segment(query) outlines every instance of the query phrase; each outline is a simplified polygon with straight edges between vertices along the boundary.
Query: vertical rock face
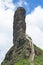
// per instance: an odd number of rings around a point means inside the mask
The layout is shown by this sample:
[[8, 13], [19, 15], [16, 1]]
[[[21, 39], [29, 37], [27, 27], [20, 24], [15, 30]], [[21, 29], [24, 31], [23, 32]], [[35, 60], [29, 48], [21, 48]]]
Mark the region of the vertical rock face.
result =
[[24, 39], [25, 37], [26, 26], [25, 19], [25, 15], [26, 13], [24, 8], [22, 7], [21, 7], [17, 8], [17, 10], [15, 12], [14, 16], [13, 29], [13, 44], [18, 46], [19, 45], [21, 44], [18, 44], [19, 41]]
[[16, 9], [18, 10], [15, 11], [14, 17], [13, 28], [13, 44], [14, 44], [6, 54], [5, 58], [1, 64], [2, 65], [13, 65], [17, 62], [18, 62], [20, 58], [25, 59], [30, 57], [29, 61], [30, 59], [30, 65], [34, 65], [34, 49], [32, 41], [32, 39], [26, 35], [25, 30], [26, 32], [26, 26], [25, 19], [25, 15], [26, 13], [24, 8], [22, 7], [20, 7]]

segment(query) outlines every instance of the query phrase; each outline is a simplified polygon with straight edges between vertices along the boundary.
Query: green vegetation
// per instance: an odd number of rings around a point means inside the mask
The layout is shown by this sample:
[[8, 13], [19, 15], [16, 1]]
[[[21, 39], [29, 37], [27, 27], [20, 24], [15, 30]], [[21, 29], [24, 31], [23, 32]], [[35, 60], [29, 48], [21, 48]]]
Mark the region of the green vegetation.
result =
[[[36, 65], [43, 65], [43, 56], [38, 56], [36, 54], [35, 58], [34, 63]], [[21, 59], [16, 63], [13, 65], [30, 65], [29, 60], [30, 59]]]
[[43, 65], [43, 56], [35, 56], [35, 63], [34, 61], [35, 65]]
[[13, 65], [30, 65], [29, 62], [29, 60], [27, 59], [21, 59], [16, 63]]
[[[35, 49], [42, 54], [36, 55], [35, 56], [34, 64], [37, 65], [43, 65], [43, 50], [42, 50], [34, 45]], [[16, 63], [13, 65], [30, 65], [29, 60], [30, 59], [21, 59]]]

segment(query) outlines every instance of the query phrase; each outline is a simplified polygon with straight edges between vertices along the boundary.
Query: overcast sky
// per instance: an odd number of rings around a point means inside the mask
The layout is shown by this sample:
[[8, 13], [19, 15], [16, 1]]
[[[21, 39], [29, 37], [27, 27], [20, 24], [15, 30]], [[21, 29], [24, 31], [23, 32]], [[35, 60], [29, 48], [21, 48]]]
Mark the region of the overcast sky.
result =
[[25, 8], [26, 12], [26, 20], [25, 18], [26, 26], [26, 34], [31, 37], [34, 43], [35, 44], [42, 49], [43, 49], [43, 0], [0, 0], [0, 63], [1, 63], [5, 56], [5, 55], [10, 48], [13, 44], [13, 19], [14, 13], [17, 8], [17, 7], [21, 6]]

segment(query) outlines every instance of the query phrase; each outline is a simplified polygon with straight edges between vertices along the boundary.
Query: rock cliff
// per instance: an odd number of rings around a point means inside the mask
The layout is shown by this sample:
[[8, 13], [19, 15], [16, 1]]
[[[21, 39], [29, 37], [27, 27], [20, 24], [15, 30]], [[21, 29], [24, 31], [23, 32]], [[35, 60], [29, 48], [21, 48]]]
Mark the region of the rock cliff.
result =
[[[13, 65], [17, 62], [18, 62], [20, 58], [26, 59], [27, 58], [31, 59], [30, 60], [30, 65], [35, 65], [34, 64], [34, 56], [36, 51], [36, 48], [34, 52], [34, 47], [31, 37], [27, 36], [25, 32], [26, 32], [26, 27], [25, 18], [26, 12], [24, 8], [22, 7], [18, 7], [16, 11], [15, 11], [13, 25], [13, 45], [7, 53], [5, 57], [5, 58], [1, 64], [2, 65]], [[32, 64], [32, 63], [33, 63], [33, 64]]]

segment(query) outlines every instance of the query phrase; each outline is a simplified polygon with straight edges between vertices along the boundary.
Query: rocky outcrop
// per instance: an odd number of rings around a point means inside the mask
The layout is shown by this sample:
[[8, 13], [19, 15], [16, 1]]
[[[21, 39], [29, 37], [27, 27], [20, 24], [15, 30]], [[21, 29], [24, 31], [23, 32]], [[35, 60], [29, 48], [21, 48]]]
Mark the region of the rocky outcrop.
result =
[[24, 8], [23, 7], [19, 7], [19, 9], [18, 7], [16, 11], [15, 11], [13, 24], [13, 46], [12, 47], [7, 53], [4, 60], [1, 65], [12, 65], [19, 60], [18, 56], [19, 57], [20, 54], [22, 58], [24, 55], [24, 50], [23, 52], [24, 48], [24, 44], [26, 39], [25, 35], [26, 27], [25, 18], [26, 12]]
[[[20, 7], [16, 9], [18, 10], [15, 11], [14, 17], [13, 28], [13, 44], [17, 46], [22, 45], [18, 43], [20, 42], [18, 41], [21, 41], [22, 39], [22, 42], [25, 37], [26, 26], [25, 19], [25, 15], [26, 13], [24, 8]], [[17, 43], [17, 44], [16, 45], [16, 43]]]
[[19, 9], [18, 7], [16, 11], [15, 11], [13, 25], [13, 45], [7, 53], [4, 60], [3, 61], [1, 65], [13, 65], [17, 62], [18, 62], [20, 58], [27, 59], [25, 58], [29, 58], [30, 62], [30, 65], [34, 65], [34, 57], [36, 49], [35, 50], [34, 52], [34, 47], [33, 42], [31, 38], [32, 37], [27, 36], [25, 32], [26, 30], [25, 16], [26, 14], [25, 9], [23, 7], [19, 7]]

